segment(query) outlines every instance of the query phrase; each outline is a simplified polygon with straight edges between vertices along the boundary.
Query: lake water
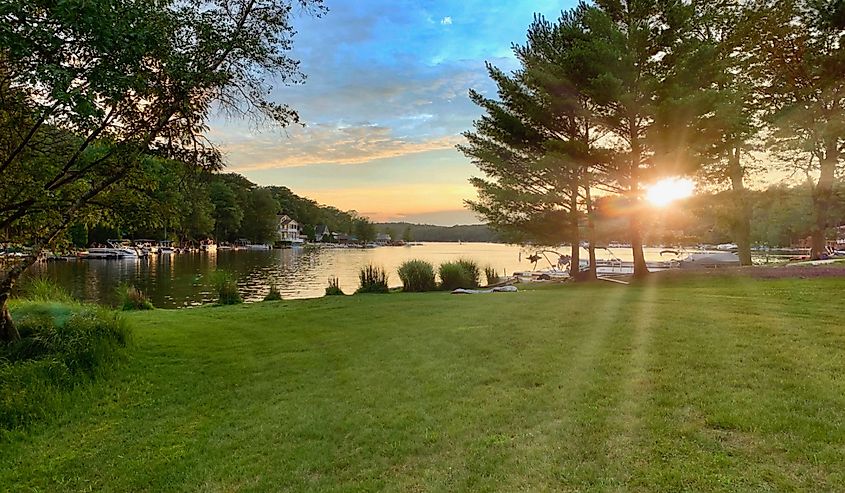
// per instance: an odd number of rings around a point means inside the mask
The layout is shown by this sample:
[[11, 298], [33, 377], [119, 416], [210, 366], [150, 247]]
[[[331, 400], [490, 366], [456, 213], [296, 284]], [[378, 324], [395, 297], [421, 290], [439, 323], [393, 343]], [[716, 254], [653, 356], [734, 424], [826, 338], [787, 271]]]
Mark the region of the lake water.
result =
[[[412, 259], [423, 259], [436, 265], [461, 258], [476, 260], [482, 267], [489, 265], [504, 273], [532, 269], [526, 258], [532, 250], [510, 245], [483, 243], [427, 243], [414, 246], [361, 249], [304, 248], [263, 251], [221, 251], [214, 253], [191, 253], [127, 260], [82, 260], [63, 262], [42, 262], [33, 267], [29, 275], [51, 277], [78, 298], [94, 302], [110, 304], [116, 302], [116, 287], [122, 283], [130, 283], [145, 292], [155, 306], [165, 308], [193, 306], [216, 301], [216, 296], [210, 285], [210, 276], [217, 268], [232, 272], [237, 278], [241, 293], [247, 301], [260, 301], [268, 291], [270, 283], [275, 283], [285, 299], [322, 297], [329, 277], [337, 277], [344, 292], [351, 295], [358, 286], [358, 270], [369, 263], [387, 269], [390, 287], [402, 286], [395, 269], [403, 262]], [[630, 249], [618, 248], [612, 252], [623, 259], [630, 259]], [[647, 259], [659, 259], [656, 249], [647, 249]], [[538, 268], [549, 267], [545, 259], [538, 264]], [[568, 254], [568, 248], [558, 248], [559, 253]], [[553, 255], [549, 255], [549, 260], [556, 261]]]

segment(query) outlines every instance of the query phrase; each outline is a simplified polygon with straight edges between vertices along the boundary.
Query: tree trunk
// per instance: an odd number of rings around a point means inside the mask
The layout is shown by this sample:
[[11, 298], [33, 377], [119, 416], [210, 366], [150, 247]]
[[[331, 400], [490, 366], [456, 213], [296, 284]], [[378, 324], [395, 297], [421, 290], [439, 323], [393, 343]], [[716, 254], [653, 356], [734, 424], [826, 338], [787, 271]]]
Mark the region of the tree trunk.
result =
[[0, 342], [11, 342], [19, 340], [20, 336], [10, 314], [7, 303], [11, 293], [11, 288], [14, 281], [10, 279], [11, 272], [8, 272], [5, 279], [0, 283]]
[[11, 291], [14, 284], [23, 272], [36, 262], [41, 250], [40, 247], [36, 247], [33, 252], [32, 256], [26, 258], [18, 264], [12, 267], [4, 273], [4, 277], [0, 281], [0, 342], [12, 342], [20, 339], [20, 336], [8, 310], [8, 301], [11, 295]]
[[594, 216], [594, 211], [591, 196], [591, 189], [590, 191], [591, 182], [587, 174], [584, 185], [585, 193], [585, 203], [587, 215], [588, 252], [589, 262], [589, 269], [587, 275], [587, 280], [597, 280], [596, 254], [595, 250], [596, 236], [596, 232]]
[[829, 226], [828, 222], [831, 204], [833, 184], [835, 177], [835, 170], [838, 160], [837, 139], [831, 139], [831, 144], [826, 145], [825, 154], [820, 160], [820, 175], [812, 196], [815, 214], [815, 223], [811, 233], [811, 258], [815, 260], [820, 259], [826, 252], [826, 232]]
[[729, 158], [728, 169], [732, 187], [732, 193], [736, 212], [734, 230], [734, 240], [738, 247], [738, 255], [740, 259], [740, 264], [744, 266], [752, 266], [751, 251], [751, 210], [743, 180], [744, 171], [741, 165], [741, 148], [738, 146], [731, 150]]
[[570, 189], [570, 207], [571, 249], [570, 270], [569, 274], [571, 278], [577, 281], [581, 280], [580, 269], [580, 239], [579, 220], [578, 197], [580, 189], [578, 178], [574, 177]]
[[642, 242], [639, 206], [640, 206], [639, 169], [642, 157], [642, 152], [639, 140], [639, 129], [632, 118], [630, 122], [631, 150], [630, 177], [630, 193], [633, 204], [630, 220], [630, 230], [631, 242], [634, 264], [634, 268], [633, 277], [640, 278], [647, 276], [649, 272], [645, 261]]

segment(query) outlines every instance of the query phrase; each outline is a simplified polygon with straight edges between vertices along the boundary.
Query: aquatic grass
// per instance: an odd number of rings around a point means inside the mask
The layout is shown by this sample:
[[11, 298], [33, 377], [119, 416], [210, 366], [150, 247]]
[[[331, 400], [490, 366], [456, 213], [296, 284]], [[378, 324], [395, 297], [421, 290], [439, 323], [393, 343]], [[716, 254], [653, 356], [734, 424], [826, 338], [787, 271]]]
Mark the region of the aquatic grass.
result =
[[281, 294], [278, 289], [275, 283], [271, 282], [269, 287], [269, 291], [262, 301], [280, 301], [283, 299]]
[[44, 275], [27, 279], [22, 288], [23, 298], [33, 301], [72, 303], [76, 301], [71, 294], [52, 279]]
[[464, 260], [442, 263], [438, 272], [440, 277], [441, 283], [440, 285], [441, 289], [450, 291], [455, 289], [462, 288], [469, 289], [478, 287], [479, 283], [478, 279], [479, 275], [477, 264]]
[[211, 277], [211, 281], [214, 289], [218, 296], [218, 303], [221, 305], [230, 305], [243, 303], [243, 299], [240, 294], [236, 277], [231, 272], [224, 270], [216, 270]]
[[408, 292], [421, 292], [432, 291], [436, 289], [435, 270], [431, 263], [421, 260], [410, 260], [402, 263], [398, 269], [398, 274], [403, 284], [403, 291]]
[[486, 281], [488, 286], [494, 285], [500, 283], [501, 279], [496, 269], [491, 266], [487, 266], [484, 270]]
[[130, 284], [121, 284], [116, 288], [118, 299], [118, 306], [125, 311], [150, 310], [155, 309], [152, 303], [140, 289]]
[[383, 268], [372, 265], [368, 265], [360, 269], [359, 274], [359, 287], [355, 293], [371, 293], [384, 294], [389, 293], [388, 280], [388, 275]]
[[339, 279], [336, 277], [330, 277], [328, 280], [328, 285], [325, 290], [325, 296], [343, 296], [346, 294], [342, 290], [339, 285]]

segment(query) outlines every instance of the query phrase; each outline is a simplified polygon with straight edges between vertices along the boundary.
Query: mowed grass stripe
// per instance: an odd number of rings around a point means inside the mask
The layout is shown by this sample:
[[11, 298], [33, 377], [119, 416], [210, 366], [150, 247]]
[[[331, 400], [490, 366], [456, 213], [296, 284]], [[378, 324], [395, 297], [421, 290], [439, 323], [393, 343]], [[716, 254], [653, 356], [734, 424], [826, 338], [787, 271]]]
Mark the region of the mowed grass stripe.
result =
[[443, 294], [364, 296], [132, 315], [137, 344], [128, 361], [109, 379], [78, 390], [77, 403], [54, 420], [0, 445], [0, 483], [17, 490], [80, 491], [643, 491], [835, 490], [842, 483], [843, 443], [843, 329], [838, 322], [838, 309], [822, 297], [845, 286], [843, 280], [773, 281], [714, 279], [635, 286], [601, 285], [530, 290], [511, 295], [457, 297]]

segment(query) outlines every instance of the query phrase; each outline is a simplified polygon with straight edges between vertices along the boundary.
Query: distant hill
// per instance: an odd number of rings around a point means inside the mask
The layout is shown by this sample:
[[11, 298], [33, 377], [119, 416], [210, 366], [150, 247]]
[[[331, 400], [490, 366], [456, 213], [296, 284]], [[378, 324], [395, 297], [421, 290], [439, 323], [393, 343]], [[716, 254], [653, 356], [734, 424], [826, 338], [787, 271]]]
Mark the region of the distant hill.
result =
[[394, 239], [402, 239], [405, 231], [410, 226], [411, 240], [422, 242], [500, 242], [498, 234], [486, 225], [470, 225], [442, 226], [414, 224], [402, 222], [376, 223], [375, 226], [378, 232], [390, 231]]

